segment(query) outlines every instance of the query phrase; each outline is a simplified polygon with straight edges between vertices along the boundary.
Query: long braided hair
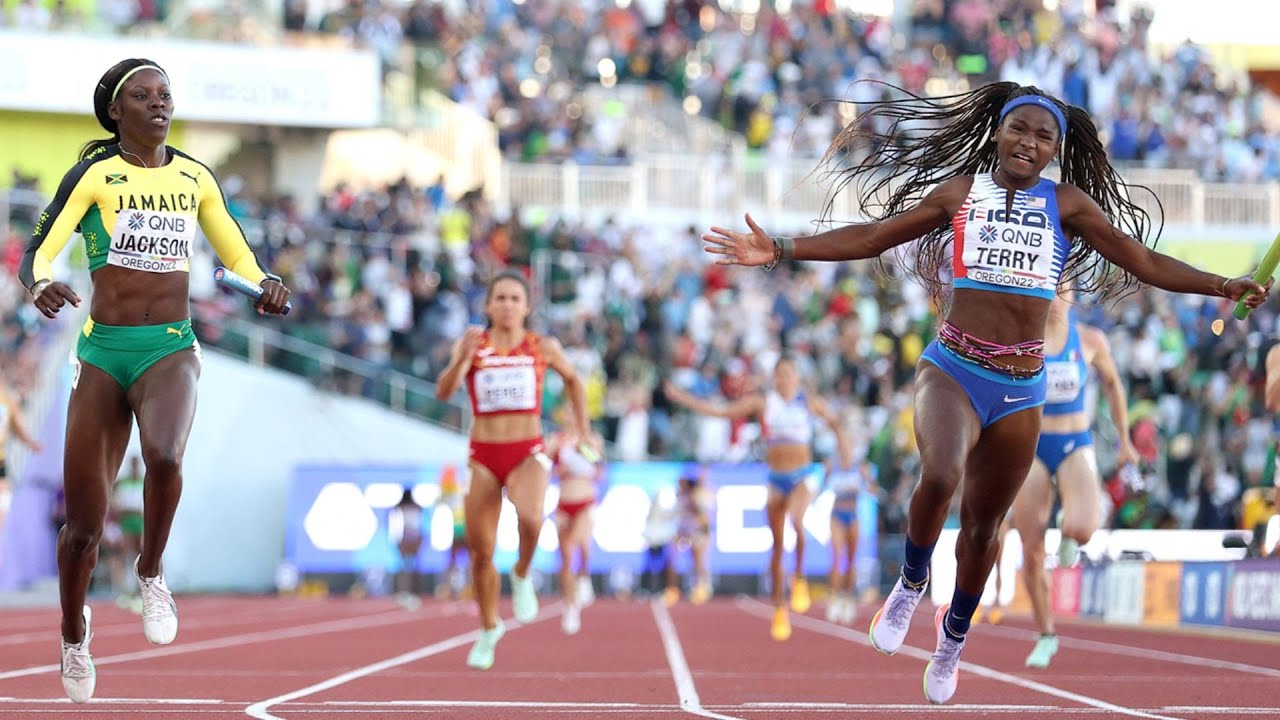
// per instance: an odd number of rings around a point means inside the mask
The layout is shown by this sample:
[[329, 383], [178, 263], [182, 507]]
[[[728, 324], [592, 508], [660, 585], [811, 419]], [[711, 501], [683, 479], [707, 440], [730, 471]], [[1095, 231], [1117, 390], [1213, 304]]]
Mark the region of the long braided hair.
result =
[[[957, 176], [993, 172], [998, 166], [997, 147], [993, 139], [1004, 104], [1023, 95], [1042, 95], [1058, 105], [1067, 117], [1068, 129], [1060, 150], [1061, 182], [1076, 186], [1092, 198], [1114, 225], [1135, 239], [1154, 248], [1163, 225], [1163, 211], [1158, 223], [1130, 197], [1130, 190], [1146, 187], [1127, 184], [1111, 165], [1092, 119], [1084, 109], [1066, 104], [1034, 87], [1001, 82], [985, 85], [969, 92], [927, 99], [886, 83], [878, 83], [900, 97], [865, 103], [865, 108], [833, 141], [821, 163], [836, 177], [820, 222], [830, 225], [835, 194], [848, 190], [855, 192], [861, 212], [872, 220], [882, 220], [915, 206], [934, 185]], [[1131, 274], [1107, 262], [1090, 244], [1074, 240], [1060, 278], [1084, 293], [1099, 293], [1101, 300], [1114, 299], [1136, 289], [1139, 283]], [[925, 286], [932, 298], [941, 303], [948, 287], [940, 275], [951, 259], [952, 229], [950, 222], [905, 247], [913, 262], [900, 263]]]

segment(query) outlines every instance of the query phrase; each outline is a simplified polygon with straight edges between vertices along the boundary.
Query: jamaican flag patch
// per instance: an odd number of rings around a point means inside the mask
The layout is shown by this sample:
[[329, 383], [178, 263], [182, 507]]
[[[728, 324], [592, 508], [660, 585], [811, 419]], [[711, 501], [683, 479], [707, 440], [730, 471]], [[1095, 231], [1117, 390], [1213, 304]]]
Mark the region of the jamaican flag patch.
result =
[[127, 183], [127, 175], [123, 174], [106, 174], [106, 185], [121, 185]]

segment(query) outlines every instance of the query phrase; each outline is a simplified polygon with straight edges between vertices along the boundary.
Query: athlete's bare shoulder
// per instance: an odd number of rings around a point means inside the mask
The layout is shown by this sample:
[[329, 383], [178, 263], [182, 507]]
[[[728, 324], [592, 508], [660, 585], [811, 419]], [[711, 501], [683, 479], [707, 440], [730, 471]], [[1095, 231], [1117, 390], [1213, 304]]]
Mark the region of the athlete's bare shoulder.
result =
[[1108, 337], [1101, 329], [1082, 323], [1077, 323], [1077, 331], [1086, 360], [1089, 364], [1093, 364], [1094, 359], [1103, 354], [1110, 357], [1110, 345]]
[[967, 175], [957, 175], [937, 185], [937, 189], [946, 192], [962, 192], [966, 195], [971, 189], [977, 177], [976, 175], [969, 174]]
[[974, 175], [961, 175], [949, 179], [937, 185], [925, 195], [921, 202], [922, 207], [930, 208], [932, 212], [942, 211], [948, 219], [959, 211], [964, 204], [969, 195], [975, 180]]
[[1077, 323], [1077, 330], [1082, 342], [1090, 344], [1096, 347], [1101, 347], [1110, 345], [1106, 334], [1100, 329], [1094, 326], [1083, 323]]
[[1091, 206], [1096, 207], [1096, 202], [1086, 193], [1074, 184], [1066, 183], [1057, 183], [1054, 189], [1060, 215], [1070, 214], [1086, 209]]
[[976, 176], [972, 175], [960, 175], [945, 181], [936, 186], [934, 191], [949, 199], [955, 199], [958, 204], [963, 203], [971, 191], [976, 180]]
[[1265, 360], [1265, 371], [1269, 374], [1275, 374], [1280, 379], [1280, 343], [1271, 347], [1268, 351]]
[[1280, 343], [1269, 349], [1265, 357], [1264, 394], [1265, 407], [1271, 412], [1280, 412]]
[[534, 339], [540, 350], [545, 354], [555, 354], [563, 352], [563, 346], [557, 338], [549, 335], [534, 335]]

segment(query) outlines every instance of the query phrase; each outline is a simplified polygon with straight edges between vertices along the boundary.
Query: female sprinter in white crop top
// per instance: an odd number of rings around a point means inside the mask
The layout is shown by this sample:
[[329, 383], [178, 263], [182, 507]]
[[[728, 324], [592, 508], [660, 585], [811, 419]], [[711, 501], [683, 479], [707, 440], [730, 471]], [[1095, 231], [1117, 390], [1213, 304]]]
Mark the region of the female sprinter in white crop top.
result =
[[[596, 503], [598, 483], [602, 477], [601, 448], [586, 446], [570, 434], [559, 432], [548, 438], [546, 450], [553, 463], [553, 473], [559, 484], [559, 500], [554, 514], [561, 558], [560, 581], [567, 607], [562, 617], [562, 629], [567, 634], [576, 634], [581, 628], [580, 611], [594, 599], [589, 566], [589, 552], [592, 530], [592, 511]], [[576, 570], [574, 566], [575, 555], [578, 561]]]
[[842, 427], [837, 433], [837, 453], [827, 460], [825, 488], [831, 490], [834, 495], [830, 518], [832, 562], [830, 572], [830, 594], [827, 606], [827, 621], [852, 625], [857, 613], [856, 596], [857, 552], [859, 533], [859, 525], [857, 513], [859, 496], [873, 481], [875, 470], [866, 458], [866, 447], [855, 448], [853, 437]]
[[699, 414], [730, 418], [757, 417], [762, 424], [767, 447], [765, 461], [769, 469], [767, 513], [773, 540], [771, 562], [772, 597], [775, 608], [770, 634], [780, 642], [790, 637], [791, 626], [783, 595], [783, 542], [786, 520], [789, 515], [796, 531], [795, 560], [790, 607], [797, 612], [806, 612], [811, 604], [808, 588], [803, 572], [805, 543], [803, 519], [814, 490], [812, 482], [815, 473], [812, 454], [813, 416], [819, 417], [836, 431], [836, 417], [821, 398], [805, 394], [801, 389], [799, 373], [794, 359], [784, 357], [775, 364], [773, 375], [773, 390], [766, 394], [749, 395], [727, 405], [704, 401], [667, 382], [665, 388], [668, 399]]

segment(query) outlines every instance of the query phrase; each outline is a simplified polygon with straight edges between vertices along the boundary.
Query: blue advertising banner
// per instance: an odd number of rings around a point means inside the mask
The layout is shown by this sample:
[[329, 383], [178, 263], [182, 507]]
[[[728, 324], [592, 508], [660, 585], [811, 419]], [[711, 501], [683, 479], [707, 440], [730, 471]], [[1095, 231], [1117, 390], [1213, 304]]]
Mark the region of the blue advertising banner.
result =
[[1229, 564], [1224, 562], [1187, 562], [1182, 564], [1180, 622], [1187, 624], [1208, 625], [1223, 625], [1225, 621], [1228, 586]]
[[1080, 616], [1085, 617], [1102, 618], [1106, 609], [1106, 565], [1089, 565], [1082, 568], [1081, 581]]
[[[431, 572], [443, 569], [454, 536], [451, 510], [439, 503], [441, 477], [460, 470], [454, 466], [370, 466], [310, 465], [296, 467], [287, 504], [285, 560], [302, 572], [364, 572], [374, 568], [394, 572], [401, 563], [388, 531], [388, 515], [407, 488], [424, 510], [424, 534], [427, 539], [418, 558], [420, 571]], [[671, 498], [686, 463], [609, 463], [595, 512], [590, 560], [592, 572], [606, 573], [619, 566], [638, 572], [644, 561], [646, 519], [652, 504], [662, 493]], [[759, 574], [767, 569], [771, 536], [765, 516], [767, 490], [764, 464], [706, 466], [705, 477], [714, 494], [709, 565], [714, 574]], [[831, 492], [822, 492], [814, 500], [805, 516], [805, 573], [819, 576], [829, 571]], [[877, 499], [864, 493], [859, 504], [860, 539], [857, 552], [860, 575], [866, 577], [877, 568]], [[534, 566], [545, 573], [559, 568], [553, 513], [559, 494], [553, 483], [547, 494], [545, 522]], [[494, 561], [501, 571], [515, 562], [518, 539], [514, 507], [504, 502]], [[795, 532], [789, 527], [785, 545], [790, 552], [795, 546]], [[681, 558], [679, 567], [687, 567], [688, 558]]]
[[1244, 560], [1232, 564], [1230, 576], [1229, 607], [1227, 622], [1229, 626], [1263, 630], [1280, 631], [1280, 560], [1273, 559]]

